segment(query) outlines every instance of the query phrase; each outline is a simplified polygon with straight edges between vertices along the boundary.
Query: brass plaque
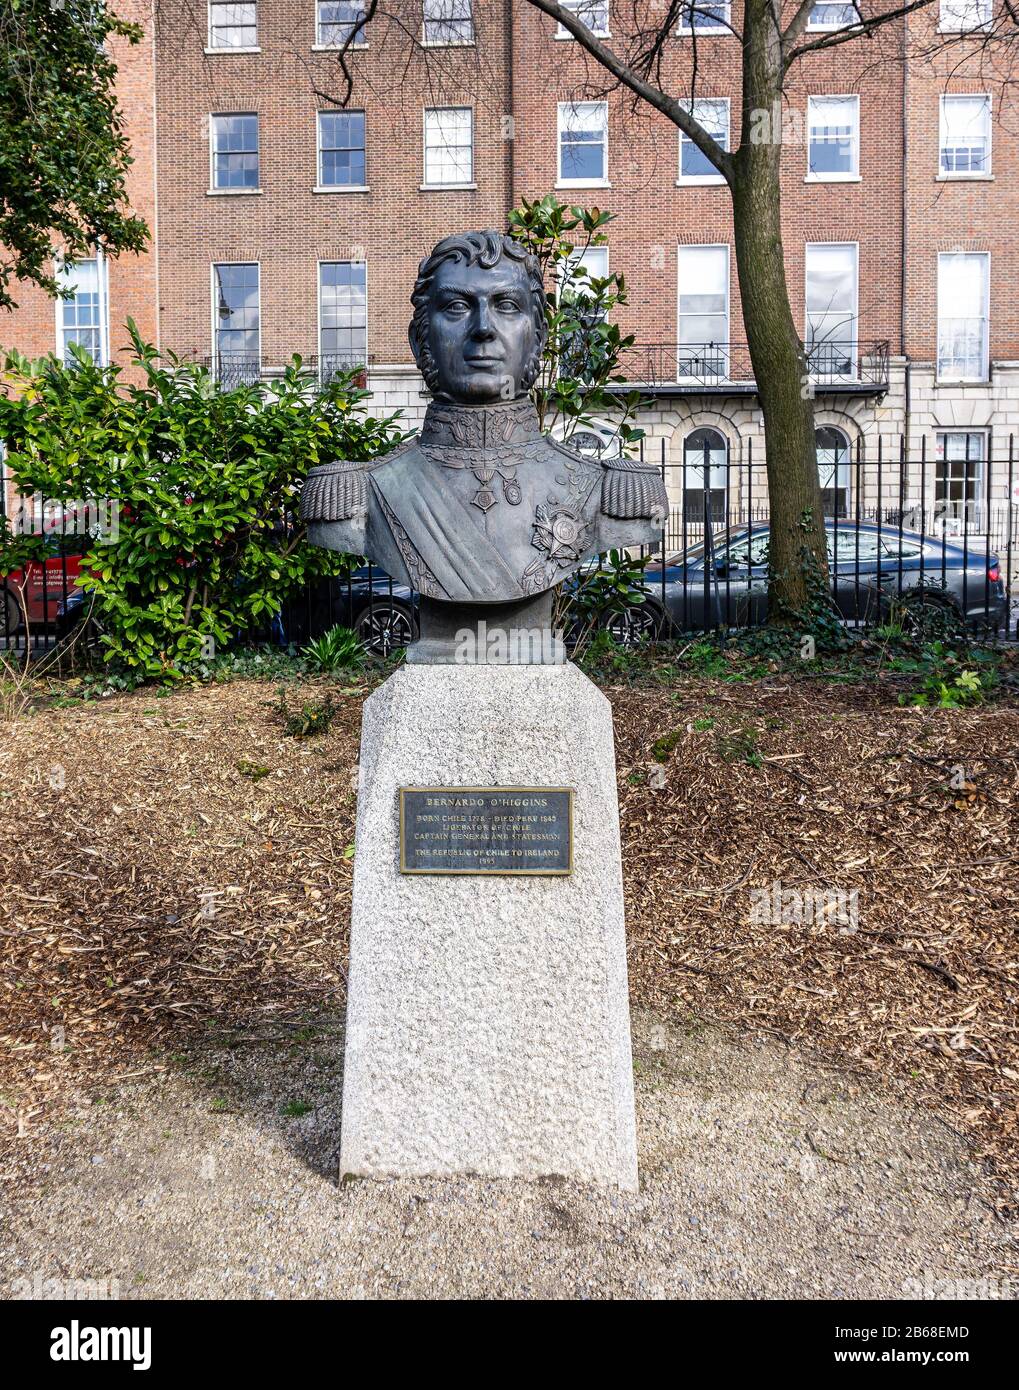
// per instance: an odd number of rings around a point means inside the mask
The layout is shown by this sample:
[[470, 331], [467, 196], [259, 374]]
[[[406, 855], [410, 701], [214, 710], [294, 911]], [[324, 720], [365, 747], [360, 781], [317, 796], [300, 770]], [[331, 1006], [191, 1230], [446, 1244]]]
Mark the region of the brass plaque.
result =
[[472, 874], [569, 875], [572, 871], [573, 788], [557, 787], [408, 787], [399, 789], [400, 839], [400, 870], [407, 874]]

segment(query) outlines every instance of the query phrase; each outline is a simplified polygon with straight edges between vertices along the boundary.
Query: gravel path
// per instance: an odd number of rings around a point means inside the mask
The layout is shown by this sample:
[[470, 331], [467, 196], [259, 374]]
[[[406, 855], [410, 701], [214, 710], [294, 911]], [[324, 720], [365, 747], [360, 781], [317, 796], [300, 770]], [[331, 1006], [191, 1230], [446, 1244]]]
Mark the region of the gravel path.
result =
[[2, 1214], [0, 1254], [11, 1297], [45, 1286], [42, 1281], [106, 1280], [121, 1297], [374, 1297], [628, 1298], [1016, 1296], [1019, 1262], [1014, 1236], [994, 1218], [980, 1196], [982, 1180], [954, 1132], [890, 1092], [828, 1069], [775, 1041], [738, 1041], [695, 1025], [681, 1030], [644, 1013], [634, 1021], [642, 1189], [636, 1196], [585, 1189], [564, 1181], [414, 1180], [335, 1182], [342, 1036], [335, 1023], [224, 1046], [221, 1039], [168, 1062], [165, 1072], [124, 1083], [101, 1104], [82, 1104], [56, 1141], [41, 1144], [38, 1182]]

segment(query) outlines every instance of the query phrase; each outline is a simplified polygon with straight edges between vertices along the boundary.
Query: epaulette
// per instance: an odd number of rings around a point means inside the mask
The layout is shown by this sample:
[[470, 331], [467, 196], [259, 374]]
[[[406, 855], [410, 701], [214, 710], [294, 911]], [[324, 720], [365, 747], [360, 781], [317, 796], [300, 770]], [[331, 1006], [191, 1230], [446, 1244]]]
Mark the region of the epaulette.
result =
[[386, 463], [411, 446], [416, 441], [408, 440], [384, 456], [367, 461], [351, 461], [339, 460], [310, 470], [303, 487], [301, 497], [301, 516], [304, 523], [348, 520], [365, 510], [367, 502], [367, 474]]
[[665, 484], [658, 470], [639, 461], [621, 457], [603, 458], [602, 511], [612, 518], [624, 520], [660, 517], [668, 513], [668, 497]]

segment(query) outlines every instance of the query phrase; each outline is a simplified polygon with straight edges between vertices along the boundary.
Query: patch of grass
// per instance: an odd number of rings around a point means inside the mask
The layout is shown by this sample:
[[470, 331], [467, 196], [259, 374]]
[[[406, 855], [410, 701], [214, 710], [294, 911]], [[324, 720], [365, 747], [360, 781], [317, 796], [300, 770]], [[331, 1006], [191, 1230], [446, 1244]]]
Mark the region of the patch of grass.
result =
[[763, 767], [763, 759], [757, 743], [757, 733], [751, 728], [744, 728], [739, 730], [718, 735], [717, 744], [719, 754], [725, 763], [742, 762], [756, 769]]
[[673, 751], [682, 738], [682, 730], [676, 730], [658, 738], [652, 746], [651, 752], [654, 760], [661, 764], [667, 763]]
[[258, 781], [269, 775], [271, 770], [268, 766], [255, 763], [247, 759], [239, 759], [235, 764], [236, 770], [253, 781]]
[[692, 724], [694, 731], [699, 732], [710, 731], [714, 726], [715, 722], [712, 717], [702, 717], [694, 720]]
[[311, 1112], [313, 1108], [311, 1104], [302, 1100], [295, 1100], [285, 1103], [280, 1109], [281, 1115], [291, 1118], [299, 1118], [304, 1116]]

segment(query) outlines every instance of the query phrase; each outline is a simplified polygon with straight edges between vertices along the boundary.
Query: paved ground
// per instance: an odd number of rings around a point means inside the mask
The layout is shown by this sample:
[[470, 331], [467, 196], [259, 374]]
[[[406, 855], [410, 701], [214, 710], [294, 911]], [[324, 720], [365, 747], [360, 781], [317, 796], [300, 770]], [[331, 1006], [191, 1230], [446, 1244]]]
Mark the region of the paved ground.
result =
[[740, 1042], [699, 1027], [669, 1028], [646, 1013], [634, 1023], [642, 1188], [635, 1196], [581, 1189], [560, 1179], [529, 1183], [479, 1179], [335, 1183], [342, 1037], [338, 1026], [271, 1035], [225, 1048], [220, 1041], [169, 1060], [166, 1071], [124, 1083], [101, 1104], [83, 1105], [55, 1143], [41, 1146], [39, 1183], [0, 1215], [0, 1263], [14, 1298], [51, 1281], [107, 1281], [122, 1297], [800, 1297], [1014, 1297], [1019, 1285], [1019, 1249], [981, 1199], [981, 1176], [965, 1158], [961, 1140], [941, 1123], [860, 1079], [829, 1070], [775, 1041]]

